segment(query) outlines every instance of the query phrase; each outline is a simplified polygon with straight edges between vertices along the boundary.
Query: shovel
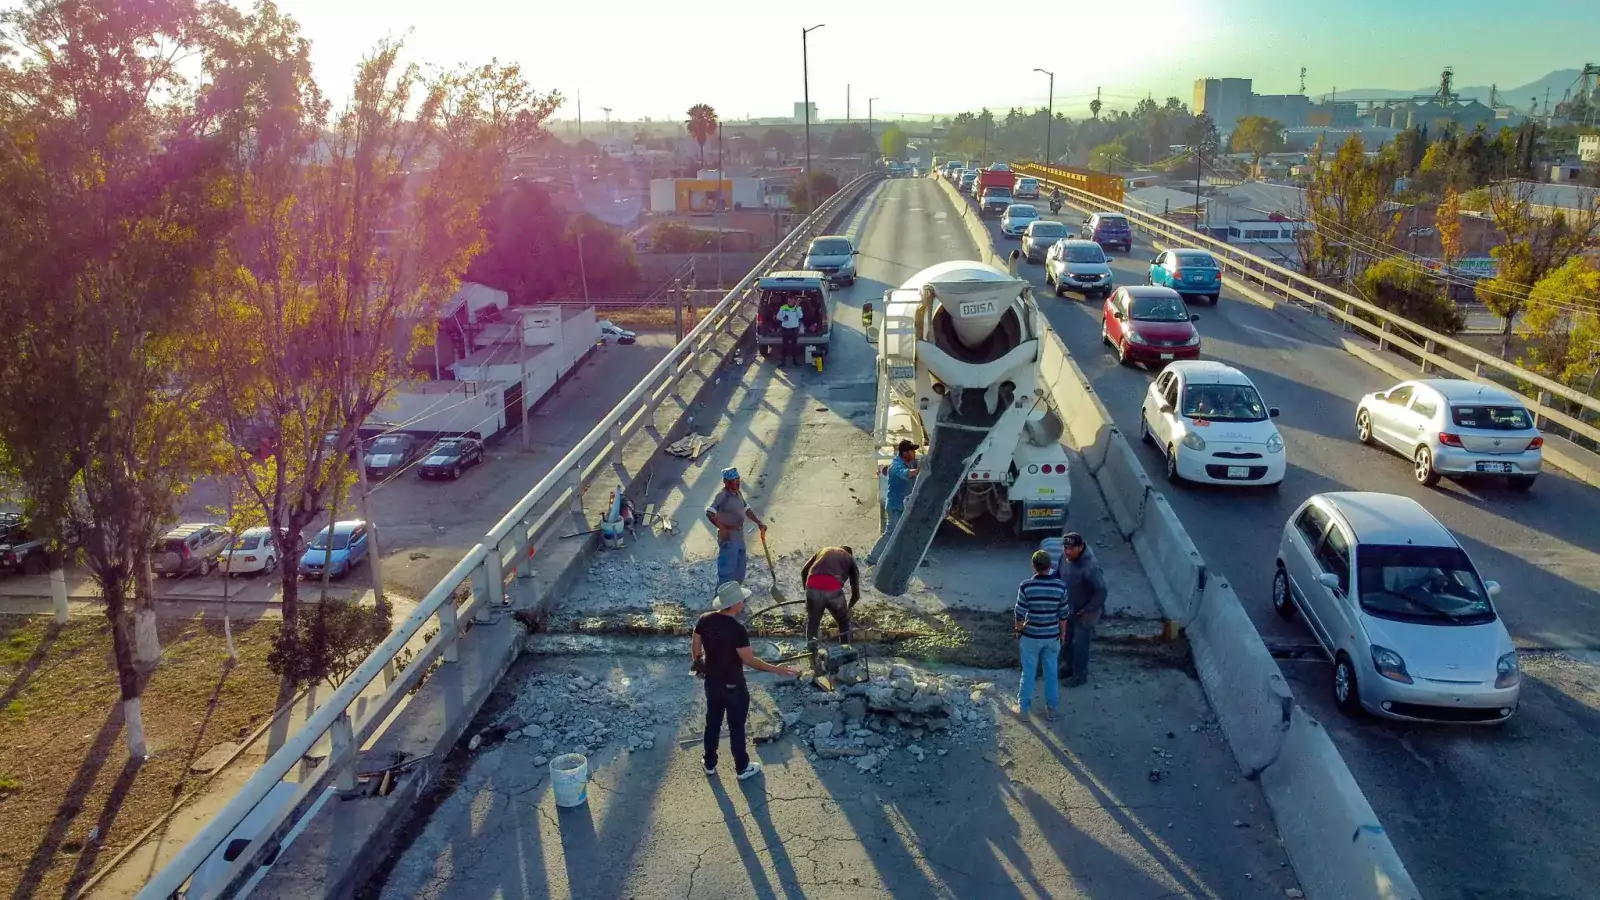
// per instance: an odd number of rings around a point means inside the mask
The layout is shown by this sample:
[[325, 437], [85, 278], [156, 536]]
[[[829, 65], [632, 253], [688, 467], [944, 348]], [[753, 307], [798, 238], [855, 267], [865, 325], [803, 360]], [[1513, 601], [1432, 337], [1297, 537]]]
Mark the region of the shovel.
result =
[[772, 584], [770, 595], [774, 603], [783, 604], [788, 602], [778, 586], [774, 561], [764, 533], [763, 531], [761, 538], [764, 554], [769, 566]]

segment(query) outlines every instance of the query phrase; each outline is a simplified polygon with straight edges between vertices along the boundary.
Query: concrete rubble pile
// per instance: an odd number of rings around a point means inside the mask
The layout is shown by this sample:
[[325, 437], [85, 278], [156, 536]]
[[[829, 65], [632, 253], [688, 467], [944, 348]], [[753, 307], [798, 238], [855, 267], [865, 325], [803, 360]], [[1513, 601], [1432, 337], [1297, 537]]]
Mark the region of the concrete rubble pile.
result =
[[821, 693], [804, 684], [795, 686], [784, 703], [783, 723], [810, 747], [812, 759], [840, 759], [864, 772], [872, 772], [899, 752], [910, 758], [899, 763], [921, 762], [949, 752], [939, 744], [991, 740], [996, 715], [991, 682], [919, 672], [908, 665], [854, 662], [842, 667], [837, 678], [842, 686], [833, 694]]
[[600, 682], [584, 674], [545, 672], [526, 678], [514, 703], [502, 713], [497, 726], [506, 729], [506, 741], [528, 740], [537, 744], [542, 755], [533, 760], [534, 766], [543, 765], [549, 757], [569, 752], [591, 755], [614, 741], [632, 751], [653, 749], [658, 739], [668, 741], [685, 715], [682, 702], [653, 701], [633, 691], [634, 684], [626, 678]]

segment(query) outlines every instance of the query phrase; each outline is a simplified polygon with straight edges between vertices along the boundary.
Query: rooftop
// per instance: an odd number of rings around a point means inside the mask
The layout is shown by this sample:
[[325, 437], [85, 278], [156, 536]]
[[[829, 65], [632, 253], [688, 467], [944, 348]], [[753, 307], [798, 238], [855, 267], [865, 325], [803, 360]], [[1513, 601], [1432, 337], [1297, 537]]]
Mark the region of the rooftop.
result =
[[1169, 367], [1179, 372], [1189, 384], [1232, 384], [1247, 385], [1251, 383], [1247, 376], [1235, 368], [1218, 362], [1205, 360], [1190, 360], [1171, 363]]
[[1415, 500], [1397, 495], [1373, 492], [1333, 492], [1319, 495], [1321, 499], [1338, 511], [1353, 530], [1358, 542], [1368, 544], [1458, 547], [1453, 535]]
[[1433, 389], [1450, 401], [1472, 401], [1524, 404], [1524, 399], [1500, 387], [1462, 379], [1429, 379], [1415, 382]]

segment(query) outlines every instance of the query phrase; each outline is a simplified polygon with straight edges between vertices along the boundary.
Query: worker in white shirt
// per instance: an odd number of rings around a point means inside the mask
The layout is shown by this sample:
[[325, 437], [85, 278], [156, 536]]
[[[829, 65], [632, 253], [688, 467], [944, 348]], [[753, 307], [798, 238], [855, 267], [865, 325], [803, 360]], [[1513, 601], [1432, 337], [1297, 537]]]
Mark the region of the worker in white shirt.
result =
[[794, 299], [784, 301], [777, 314], [777, 318], [781, 331], [781, 348], [780, 365], [788, 365], [792, 353], [794, 364], [803, 364], [804, 360], [801, 356], [798, 341], [803, 320], [803, 311]]

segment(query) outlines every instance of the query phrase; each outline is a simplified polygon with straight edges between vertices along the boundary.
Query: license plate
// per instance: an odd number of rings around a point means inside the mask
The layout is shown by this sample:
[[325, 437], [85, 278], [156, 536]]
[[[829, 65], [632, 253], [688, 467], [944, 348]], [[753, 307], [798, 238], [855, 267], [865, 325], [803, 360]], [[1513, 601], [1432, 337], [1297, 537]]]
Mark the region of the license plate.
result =
[[1230, 466], [1227, 470], [1227, 477], [1232, 478], [1249, 478], [1249, 468], [1240, 466]]
[[1034, 508], [1028, 510], [1027, 514], [1029, 518], [1052, 518], [1059, 515], [1059, 511], [1052, 508]]
[[1511, 463], [1487, 462], [1480, 462], [1476, 462], [1476, 471], [1482, 473], [1491, 473], [1510, 474], [1514, 471]]
[[1175, 355], [1171, 353], [1160, 353], [1160, 359], [1168, 361], [1175, 359]]
[[1053, 488], [1046, 488], [1042, 487], [1037, 490], [1042, 495], [1053, 495], [1055, 492]]
[[961, 317], [965, 318], [991, 314], [995, 313], [997, 308], [995, 301], [965, 302], [961, 303], [959, 309]]

